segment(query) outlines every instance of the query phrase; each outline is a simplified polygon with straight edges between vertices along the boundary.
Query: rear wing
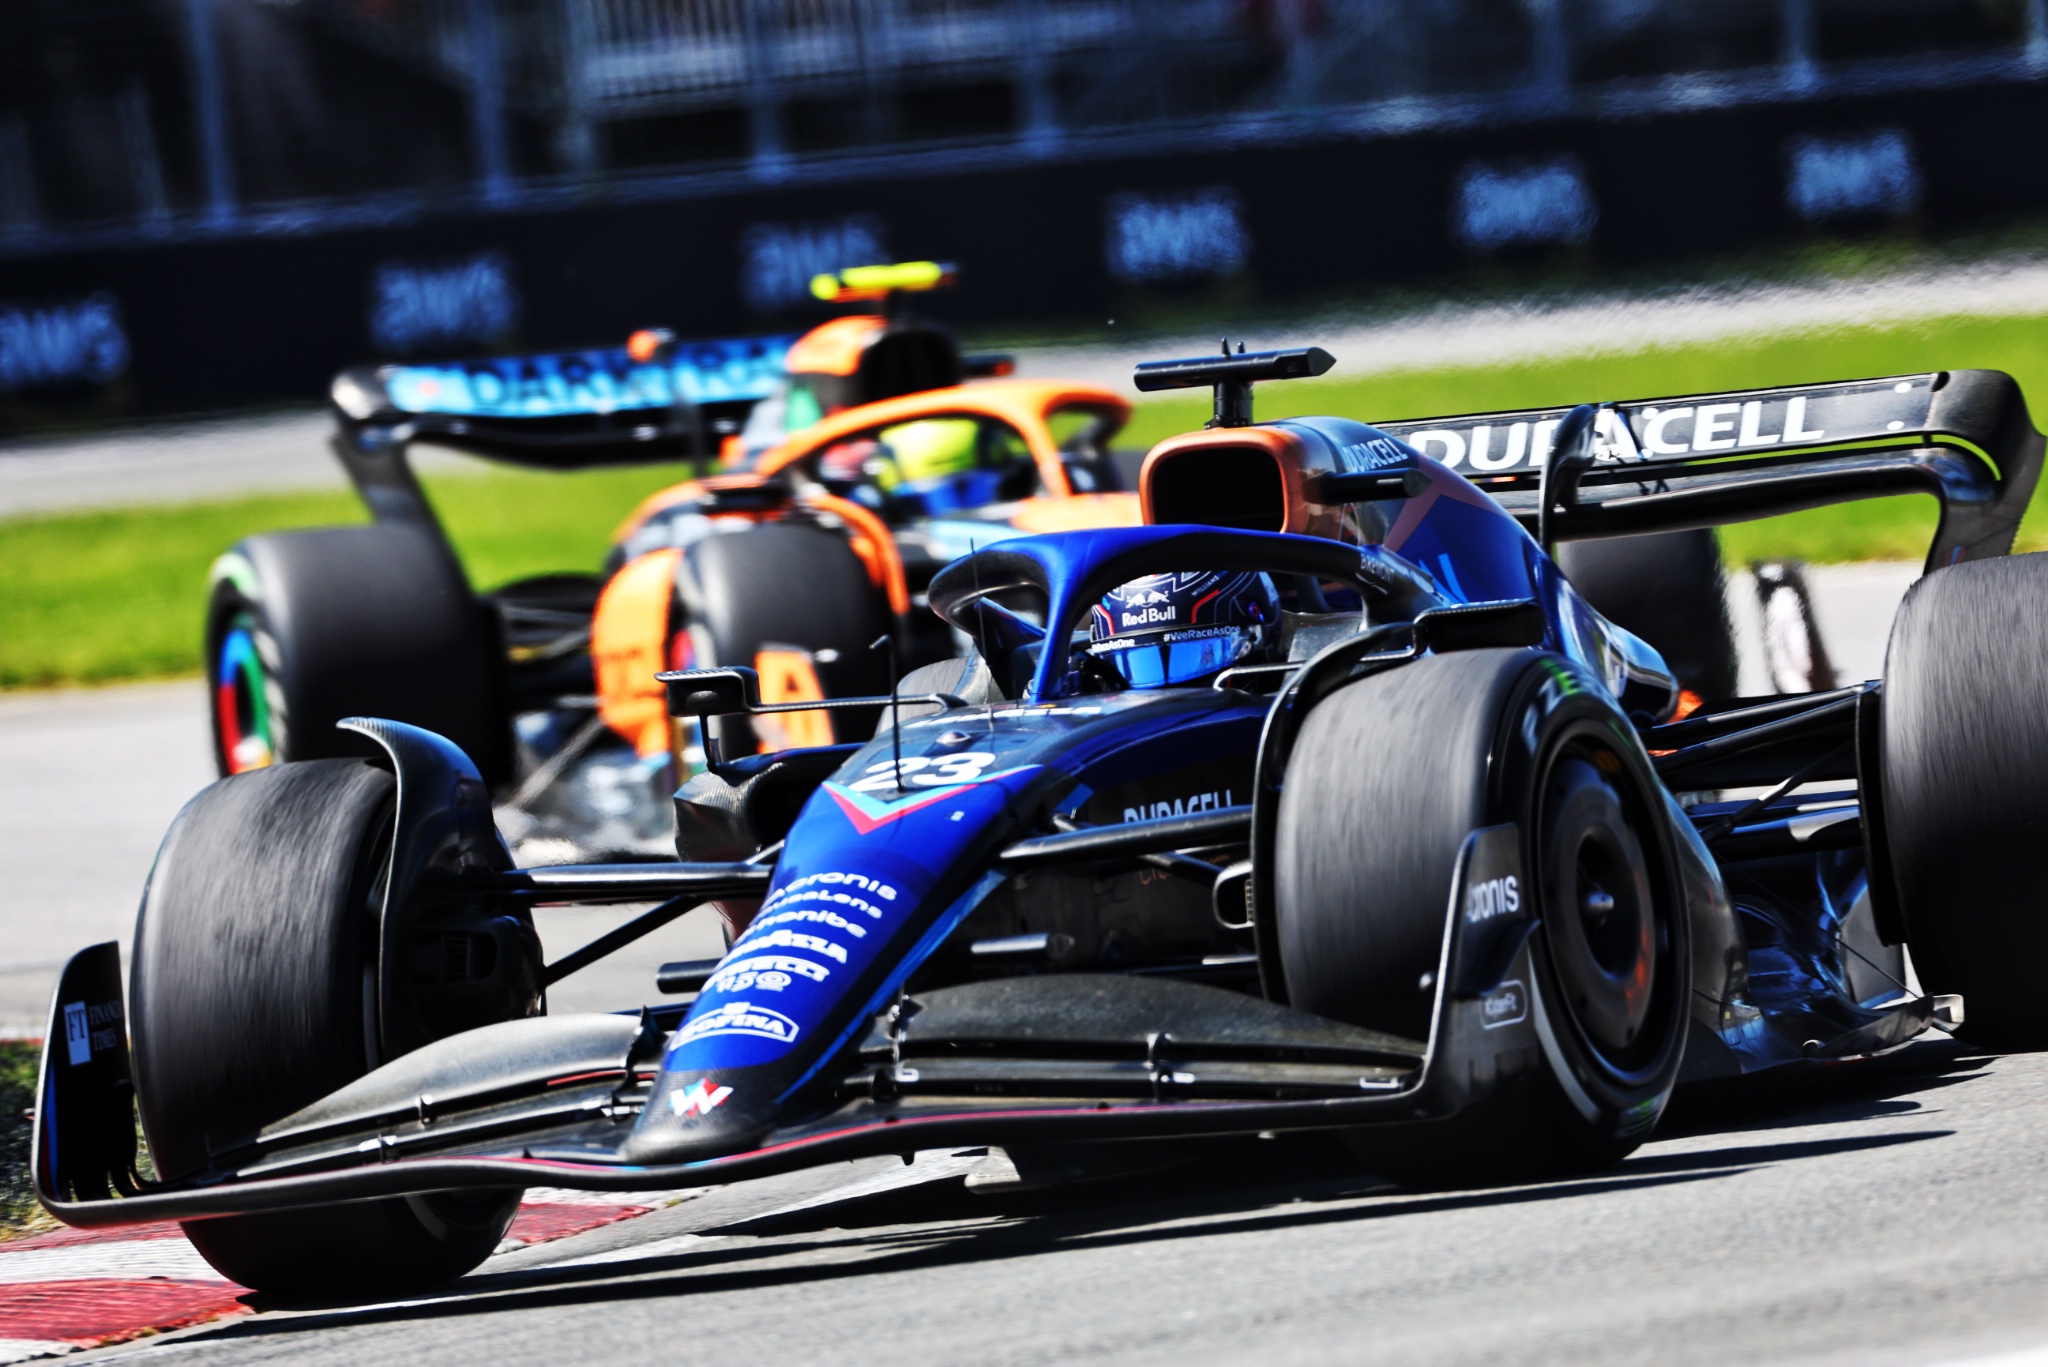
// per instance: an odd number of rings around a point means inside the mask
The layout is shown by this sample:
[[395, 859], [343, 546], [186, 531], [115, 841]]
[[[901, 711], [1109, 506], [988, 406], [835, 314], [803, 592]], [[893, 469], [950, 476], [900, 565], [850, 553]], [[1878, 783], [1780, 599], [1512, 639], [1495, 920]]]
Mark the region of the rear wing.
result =
[[[2044, 446], [2016, 382], [2003, 372], [1968, 370], [1605, 404], [1595, 414], [1591, 465], [1561, 489], [1554, 479], [1549, 534], [1561, 541], [1720, 525], [1865, 498], [1923, 492], [1941, 500], [1941, 517], [1926, 567], [2007, 554], [2040, 474]], [[1569, 410], [1553, 408], [1384, 423], [1376, 426], [1469, 477], [1534, 529], [1553, 435]]]
[[459, 572], [461, 563], [406, 458], [411, 443], [424, 441], [535, 468], [557, 470], [711, 457], [721, 435], [737, 431], [755, 404], [770, 396], [784, 377], [793, 335], [663, 345], [646, 361], [636, 361], [624, 347], [464, 361], [353, 367], [338, 374], [329, 390], [339, 424], [332, 448], [377, 520], [413, 524], [429, 533]]
[[353, 367], [337, 376], [330, 390], [345, 441], [357, 446], [421, 440], [527, 465], [557, 469], [711, 455], [718, 433], [732, 429], [781, 382], [794, 335], [676, 343], [652, 360], [635, 361], [624, 347], [462, 361]]

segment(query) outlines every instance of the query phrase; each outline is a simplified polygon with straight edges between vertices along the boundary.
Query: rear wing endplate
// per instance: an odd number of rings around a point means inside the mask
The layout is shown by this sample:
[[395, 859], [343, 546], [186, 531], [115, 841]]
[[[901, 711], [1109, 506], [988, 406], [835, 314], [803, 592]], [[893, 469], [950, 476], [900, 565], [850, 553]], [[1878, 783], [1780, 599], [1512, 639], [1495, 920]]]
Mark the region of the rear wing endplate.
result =
[[[1923, 492], [1939, 498], [1943, 510], [1927, 567], [2007, 554], [2039, 476], [2044, 446], [2016, 382], [2004, 372], [1969, 370], [1655, 399], [1602, 406], [1595, 419], [1592, 467], [1579, 478], [1576, 501], [1552, 511], [1551, 534], [1569, 540], [1719, 525], [1864, 498]], [[1376, 425], [1475, 481], [1532, 526], [1537, 522], [1539, 484], [1564, 407], [1384, 423]]]

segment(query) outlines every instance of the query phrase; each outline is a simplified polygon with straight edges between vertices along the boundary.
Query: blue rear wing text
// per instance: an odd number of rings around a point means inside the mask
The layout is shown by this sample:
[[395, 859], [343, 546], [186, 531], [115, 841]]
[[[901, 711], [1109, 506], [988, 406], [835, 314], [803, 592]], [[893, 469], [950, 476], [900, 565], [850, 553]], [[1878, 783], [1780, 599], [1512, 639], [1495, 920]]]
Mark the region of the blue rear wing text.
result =
[[677, 344], [668, 361], [634, 362], [623, 347], [468, 361], [380, 367], [377, 374], [391, 405], [402, 412], [510, 419], [565, 417], [674, 407], [679, 397], [696, 406], [758, 401], [770, 395], [785, 373], [786, 356], [794, 335]]

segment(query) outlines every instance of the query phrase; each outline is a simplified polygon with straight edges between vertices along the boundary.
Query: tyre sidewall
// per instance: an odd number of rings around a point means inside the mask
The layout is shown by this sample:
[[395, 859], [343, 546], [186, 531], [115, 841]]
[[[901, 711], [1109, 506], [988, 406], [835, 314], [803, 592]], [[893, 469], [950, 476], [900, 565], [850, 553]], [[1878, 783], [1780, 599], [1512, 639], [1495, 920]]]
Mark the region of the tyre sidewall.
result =
[[[1519, 823], [1525, 884], [1539, 898], [1538, 927], [1528, 943], [1533, 973], [1531, 1013], [1557, 1096], [1592, 1133], [1631, 1145], [1653, 1127], [1679, 1076], [1689, 1022], [1690, 933], [1675, 843], [1660, 804], [1661, 785], [1637, 736], [1585, 671], [1558, 656], [1539, 656], [1520, 679], [1503, 714], [1490, 801], [1496, 820]], [[1542, 904], [1546, 886], [1542, 789], [1559, 754], [1574, 743], [1593, 738], [1621, 761], [1622, 773], [1605, 775], [1621, 793], [1645, 859], [1651, 892], [1663, 909], [1652, 1020], [1661, 1042], [1649, 1062], [1625, 1069], [1608, 1067], [1567, 1008], [1550, 935], [1552, 919], [1569, 911]]]
[[215, 581], [209, 597], [204, 643], [209, 719], [216, 773], [223, 777], [240, 771], [224, 730], [222, 709], [229, 701], [222, 698], [224, 653], [231, 631], [246, 621], [252, 640], [268, 711], [268, 738], [274, 763], [293, 754], [291, 699], [276, 671], [282, 654], [258, 603], [245, 595], [233, 581], [224, 577]]
[[[222, 560], [210, 599], [206, 633], [208, 682], [219, 689], [221, 648], [237, 616], [247, 613], [260, 635], [261, 657], [274, 716], [286, 726], [274, 750], [277, 762], [371, 754], [364, 741], [335, 727], [344, 716], [367, 715], [407, 722], [443, 735], [465, 750], [491, 783], [505, 779], [512, 759], [501, 642], [493, 613], [475, 597], [444, 549], [424, 530], [399, 524], [277, 533], [248, 538]], [[230, 772], [216, 706], [213, 724], [218, 771]]]

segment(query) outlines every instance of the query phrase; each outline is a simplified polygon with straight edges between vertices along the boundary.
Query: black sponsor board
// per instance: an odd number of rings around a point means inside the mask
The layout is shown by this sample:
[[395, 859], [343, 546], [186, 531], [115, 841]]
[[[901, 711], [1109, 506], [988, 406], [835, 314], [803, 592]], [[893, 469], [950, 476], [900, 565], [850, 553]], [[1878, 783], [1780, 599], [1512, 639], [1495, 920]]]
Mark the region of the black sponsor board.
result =
[[[634, 328], [661, 324], [693, 338], [785, 333], [828, 315], [804, 304], [766, 311], [758, 266], [765, 229], [831, 230], [896, 258], [958, 261], [960, 287], [931, 310], [964, 327], [1067, 325], [1112, 336], [1105, 319], [1141, 320], [1152, 303], [1173, 302], [1180, 318], [1203, 303], [1326, 304], [1343, 292], [1456, 278], [1488, 257], [1453, 229], [1461, 179], [1473, 166], [1569, 161], [1597, 215], [1578, 243], [1508, 251], [1565, 253], [1584, 265], [1631, 267], [1745, 250], [1812, 234], [1787, 192], [1791, 140], [1896, 130], [1924, 182], [1913, 222], [1930, 231], [1958, 230], [2048, 207], [2048, 138], [1986, 138], [1983, 131], [2048, 125], [2048, 83], [2031, 82], [1615, 119], [1558, 116], [1519, 124], [1095, 159], [1083, 157], [869, 181], [721, 182], [665, 199], [593, 199], [573, 207], [421, 217], [385, 226], [202, 238], [0, 258], [0, 316], [22, 318], [22, 337], [76, 333], [70, 353], [19, 357], [0, 379], [0, 434], [86, 416], [145, 415], [320, 398], [341, 367], [390, 356], [379, 337], [413, 336], [412, 358], [617, 345]], [[1228, 251], [1161, 253], [1186, 268], [1139, 273], [1117, 214], [1134, 202], [1182, 206], [1184, 224], [1228, 227]], [[1673, 443], [1784, 435], [1791, 413], [1768, 405], [1754, 413], [1667, 415], [1660, 439]], [[1495, 431], [1487, 459], [1504, 459], [1512, 431]], [[1523, 451], [1539, 448], [1532, 419]]]

